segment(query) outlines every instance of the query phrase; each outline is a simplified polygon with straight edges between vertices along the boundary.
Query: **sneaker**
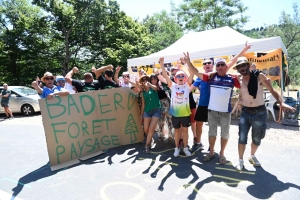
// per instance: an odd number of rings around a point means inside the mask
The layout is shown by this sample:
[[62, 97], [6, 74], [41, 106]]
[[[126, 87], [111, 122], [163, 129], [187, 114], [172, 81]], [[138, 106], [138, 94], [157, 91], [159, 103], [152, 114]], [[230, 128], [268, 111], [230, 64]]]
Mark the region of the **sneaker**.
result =
[[8, 116], [4, 117], [4, 120], [11, 118], [9, 117], [11, 116]]
[[183, 153], [184, 152], [186, 156], [191, 156], [191, 154], [189, 150], [188, 151], [188, 147], [187, 147], [183, 149]]
[[252, 166], [259, 167], [262, 165], [260, 163], [255, 156], [256, 155], [253, 155], [249, 157], [249, 162], [252, 164], [254, 165]]
[[175, 148], [174, 152], [173, 156], [174, 154], [174, 157], [178, 157], [180, 152], [180, 148]]
[[204, 146], [201, 142], [200, 144], [195, 143], [192, 148], [192, 152], [196, 152], [200, 150], [200, 149], [203, 150], [204, 150]]
[[239, 163], [236, 167], [236, 168], [238, 171], [242, 171], [244, 168], [244, 161], [241, 159], [239, 159]]
[[145, 153], [151, 153], [150, 148], [149, 146], [145, 146]]
[[15, 118], [13, 117], [12, 115], [9, 119], [11, 120]]

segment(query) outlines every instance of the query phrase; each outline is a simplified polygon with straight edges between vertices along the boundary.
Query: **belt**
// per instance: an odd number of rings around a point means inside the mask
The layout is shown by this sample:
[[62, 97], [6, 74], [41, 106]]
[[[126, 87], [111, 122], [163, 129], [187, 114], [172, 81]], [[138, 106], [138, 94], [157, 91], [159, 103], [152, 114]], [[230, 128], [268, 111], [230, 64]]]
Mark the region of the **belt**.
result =
[[259, 112], [266, 111], [266, 109], [265, 105], [260, 105], [262, 106], [254, 107], [243, 107], [242, 110], [249, 113], [255, 113]]

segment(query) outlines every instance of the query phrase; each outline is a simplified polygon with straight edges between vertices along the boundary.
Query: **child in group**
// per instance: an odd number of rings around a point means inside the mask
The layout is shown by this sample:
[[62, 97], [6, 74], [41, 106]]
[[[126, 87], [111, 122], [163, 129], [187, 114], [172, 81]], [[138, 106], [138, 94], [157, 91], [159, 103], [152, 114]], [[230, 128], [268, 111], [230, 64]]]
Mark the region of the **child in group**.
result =
[[190, 117], [191, 114], [189, 102], [189, 94], [191, 90], [187, 82], [188, 78], [183, 70], [177, 71], [174, 78], [175, 84], [168, 76], [164, 66], [164, 57], [158, 59], [162, 70], [162, 74], [167, 81], [168, 85], [172, 92], [171, 95], [171, 101], [169, 113], [172, 115], [172, 122], [175, 132], [175, 144], [174, 157], [178, 157], [180, 152], [179, 143], [181, 136], [181, 132], [183, 135], [183, 140], [184, 146], [183, 151], [186, 156], [192, 156], [188, 149], [187, 145], [188, 141], [188, 128], [191, 124]]

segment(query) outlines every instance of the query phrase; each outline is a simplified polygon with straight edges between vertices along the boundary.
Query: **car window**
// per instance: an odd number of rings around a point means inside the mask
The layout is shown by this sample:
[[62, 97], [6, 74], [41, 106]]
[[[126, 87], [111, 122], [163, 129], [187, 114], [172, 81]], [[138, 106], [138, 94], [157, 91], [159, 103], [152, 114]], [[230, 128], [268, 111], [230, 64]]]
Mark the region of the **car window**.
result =
[[26, 87], [22, 87], [18, 88], [15, 88], [13, 89], [15, 93], [22, 95], [22, 96], [35, 95], [37, 94], [36, 90]]

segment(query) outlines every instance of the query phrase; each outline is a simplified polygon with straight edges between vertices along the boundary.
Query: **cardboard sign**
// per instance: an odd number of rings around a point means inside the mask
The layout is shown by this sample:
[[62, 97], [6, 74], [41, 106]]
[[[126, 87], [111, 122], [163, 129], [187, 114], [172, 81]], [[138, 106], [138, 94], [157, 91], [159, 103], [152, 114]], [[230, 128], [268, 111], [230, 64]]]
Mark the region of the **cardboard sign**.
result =
[[49, 157], [51, 166], [60, 164], [81, 158], [87, 158], [87, 155], [97, 155], [97, 152], [119, 146], [141, 142], [143, 139], [143, 133], [140, 121], [140, 112], [136, 96], [131, 91], [129, 88], [119, 88], [117, 89], [109, 89], [83, 93], [79, 93], [61, 97], [57, 97], [50, 99], [39, 99], [43, 122], [46, 138]]

